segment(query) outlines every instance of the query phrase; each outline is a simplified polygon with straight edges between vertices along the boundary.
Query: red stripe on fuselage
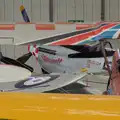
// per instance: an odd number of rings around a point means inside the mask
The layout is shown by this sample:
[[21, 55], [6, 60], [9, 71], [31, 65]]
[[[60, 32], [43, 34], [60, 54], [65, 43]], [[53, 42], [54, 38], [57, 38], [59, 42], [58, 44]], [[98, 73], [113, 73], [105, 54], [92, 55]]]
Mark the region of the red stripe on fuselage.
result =
[[95, 30], [85, 33], [84, 33], [70, 37], [59, 41], [53, 42], [55, 43], [51, 43], [48, 45], [71, 45], [78, 42], [83, 41], [83, 40], [98, 34], [101, 32], [114, 26], [118, 24], [114, 23], [113, 24], [109, 24], [105, 26], [98, 28], [100, 29]]

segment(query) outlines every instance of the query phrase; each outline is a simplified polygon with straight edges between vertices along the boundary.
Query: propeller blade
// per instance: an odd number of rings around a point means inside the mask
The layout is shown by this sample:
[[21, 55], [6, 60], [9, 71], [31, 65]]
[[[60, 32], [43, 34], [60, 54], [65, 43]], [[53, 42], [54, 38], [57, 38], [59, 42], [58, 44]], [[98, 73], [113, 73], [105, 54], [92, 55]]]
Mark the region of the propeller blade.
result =
[[19, 60], [19, 62], [24, 64], [24, 62], [25, 64], [32, 55], [32, 53], [30, 52], [26, 54], [25, 54], [17, 59], [18, 62]]
[[20, 9], [21, 13], [25, 22], [27, 23], [31, 21], [30, 20], [27, 14], [26, 10], [22, 4], [20, 7]]
[[1, 62], [2, 62], [6, 64], [12, 64], [13, 65], [22, 67], [27, 69], [32, 72], [35, 70], [31, 67], [16, 60], [6, 57], [2, 56], [1, 60], [0, 58]]

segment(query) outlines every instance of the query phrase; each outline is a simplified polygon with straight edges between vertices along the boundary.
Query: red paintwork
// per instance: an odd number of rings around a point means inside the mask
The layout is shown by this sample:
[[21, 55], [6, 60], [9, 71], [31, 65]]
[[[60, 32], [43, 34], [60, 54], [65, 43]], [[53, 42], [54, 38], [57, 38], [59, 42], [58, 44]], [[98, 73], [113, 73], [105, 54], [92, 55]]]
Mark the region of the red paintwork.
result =
[[0, 24], [0, 30], [15, 30], [15, 25], [13, 24]]
[[85, 29], [86, 29], [97, 26], [96, 24], [76, 24], [76, 30]]
[[53, 43], [49, 44], [50, 45], [71, 45], [78, 42], [83, 41], [86, 39], [87, 39], [93, 36], [98, 34], [103, 31], [108, 29], [116, 25], [116, 23], [112, 23], [110, 24], [109, 24], [105, 26], [99, 28], [99, 29], [88, 32], [74, 36], [64, 39], [63, 39], [59, 41], [57, 41]]
[[36, 24], [35, 27], [36, 25], [36, 30], [55, 30], [56, 29], [55, 24]]

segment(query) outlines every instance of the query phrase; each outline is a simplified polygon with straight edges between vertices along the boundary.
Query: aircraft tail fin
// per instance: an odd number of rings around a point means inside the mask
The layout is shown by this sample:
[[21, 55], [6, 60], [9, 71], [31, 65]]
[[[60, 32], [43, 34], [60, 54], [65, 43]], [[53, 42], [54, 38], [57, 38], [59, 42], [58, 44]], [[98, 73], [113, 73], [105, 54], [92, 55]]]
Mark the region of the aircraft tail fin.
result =
[[26, 22], [30, 22], [30, 20], [26, 11], [26, 10], [22, 4], [20, 7], [20, 9], [21, 13], [25, 22], [28, 23]]

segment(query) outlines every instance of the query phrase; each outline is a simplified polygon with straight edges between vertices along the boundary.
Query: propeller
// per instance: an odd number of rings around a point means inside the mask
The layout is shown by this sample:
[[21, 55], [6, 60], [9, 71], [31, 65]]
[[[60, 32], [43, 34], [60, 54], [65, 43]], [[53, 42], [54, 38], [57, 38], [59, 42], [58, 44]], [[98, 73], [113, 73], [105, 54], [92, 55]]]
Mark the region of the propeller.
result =
[[25, 22], [28, 23], [30, 22], [30, 20], [27, 14], [26, 10], [22, 4], [20, 7], [20, 9], [21, 13]]
[[[35, 70], [31, 67], [23, 63], [22, 63], [18, 60], [16, 60], [3, 56], [1, 52], [0, 53], [0, 61], [6, 64], [10, 64], [21, 67], [25, 68], [32, 72]], [[24, 58], [24, 55], [22, 59], [22, 57], [18, 59], [25, 61], [24, 60], [25, 56]]]
[[32, 55], [32, 53], [30, 52], [26, 54], [25, 54], [17, 59], [17, 61], [18, 61], [24, 64], [24, 62], [25, 64]]

